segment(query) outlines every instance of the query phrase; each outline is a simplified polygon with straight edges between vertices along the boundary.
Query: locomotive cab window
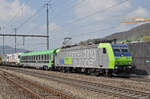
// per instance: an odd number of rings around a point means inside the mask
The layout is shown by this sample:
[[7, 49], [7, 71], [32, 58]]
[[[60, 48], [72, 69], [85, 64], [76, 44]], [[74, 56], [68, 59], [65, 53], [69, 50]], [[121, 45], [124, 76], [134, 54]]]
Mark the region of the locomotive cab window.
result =
[[106, 54], [107, 50], [106, 52], [106, 48], [103, 48], [103, 53]]
[[127, 53], [128, 51], [128, 49], [122, 49], [120, 50], [124, 53]]
[[121, 52], [120, 49], [115, 48], [114, 50], [113, 48], [114, 53], [120, 53]]
[[20, 58], [20, 55], [17, 57]]

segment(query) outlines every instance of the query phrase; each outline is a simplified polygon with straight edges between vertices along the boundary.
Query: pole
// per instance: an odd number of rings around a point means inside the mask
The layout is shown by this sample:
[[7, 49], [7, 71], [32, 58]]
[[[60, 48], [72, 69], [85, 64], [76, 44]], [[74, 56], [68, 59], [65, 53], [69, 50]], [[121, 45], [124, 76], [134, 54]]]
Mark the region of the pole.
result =
[[18, 29], [14, 28], [15, 32], [15, 54], [17, 52], [16, 49], [16, 34], [17, 30]]
[[46, 19], [47, 23], [47, 49], [49, 49], [49, 14], [48, 3], [46, 4], [47, 6], [47, 21]]
[[3, 38], [3, 54], [5, 54], [4, 42], [4, 35]]
[[23, 47], [24, 45], [25, 37], [23, 37]]
[[47, 23], [47, 51], [49, 48], [49, 13], [48, 6], [48, 2], [46, 5], [47, 7], [47, 11], [46, 9], [47, 15], [46, 21]]

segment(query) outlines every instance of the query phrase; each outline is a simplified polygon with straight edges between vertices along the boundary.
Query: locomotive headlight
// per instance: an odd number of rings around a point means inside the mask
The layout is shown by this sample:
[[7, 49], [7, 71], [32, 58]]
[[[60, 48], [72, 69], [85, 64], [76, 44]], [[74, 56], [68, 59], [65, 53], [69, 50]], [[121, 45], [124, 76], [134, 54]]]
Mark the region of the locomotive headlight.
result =
[[128, 64], [131, 64], [131, 62], [128, 62]]
[[120, 63], [118, 62], [115, 63], [116, 65]]
[[130, 65], [128, 68], [132, 68]]
[[117, 64], [118, 64], [118, 62], [114, 63]]

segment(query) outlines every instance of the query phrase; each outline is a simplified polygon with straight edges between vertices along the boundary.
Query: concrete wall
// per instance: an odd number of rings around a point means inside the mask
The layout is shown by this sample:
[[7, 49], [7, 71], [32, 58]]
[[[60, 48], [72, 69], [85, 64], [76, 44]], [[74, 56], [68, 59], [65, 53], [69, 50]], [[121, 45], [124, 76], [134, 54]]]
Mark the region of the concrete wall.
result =
[[132, 43], [128, 44], [129, 46], [129, 48], [133, 57], [133, 65], [136, 66], [136, 70], [135, 73], [138, 74], [149, 74], [150, 76], [150, 42], [142, 42], [138, 43]]

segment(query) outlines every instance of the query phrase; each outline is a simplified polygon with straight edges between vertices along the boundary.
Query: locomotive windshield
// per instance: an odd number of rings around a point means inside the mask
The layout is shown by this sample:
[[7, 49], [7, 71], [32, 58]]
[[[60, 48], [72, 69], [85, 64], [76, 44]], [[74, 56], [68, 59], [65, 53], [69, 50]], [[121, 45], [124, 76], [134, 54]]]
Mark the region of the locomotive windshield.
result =
[[128, 48], [125, 48], [120, 47], [116, 48], [113, 48], [114, 53], [128, 53], [128, 51], [129, 53]]
[[120, 53], [120, 49], [117, 49], [115, 48], [113, 49], [114, 53]]
[[127, 47], [126, 49], [122, 49], [120, 50], [124, 53], [127, 53], [128, 51]]
[[114, 53], [129, 53], [128, 46], [127, 45], [117, 44], [113, 44], [112, 46]]

